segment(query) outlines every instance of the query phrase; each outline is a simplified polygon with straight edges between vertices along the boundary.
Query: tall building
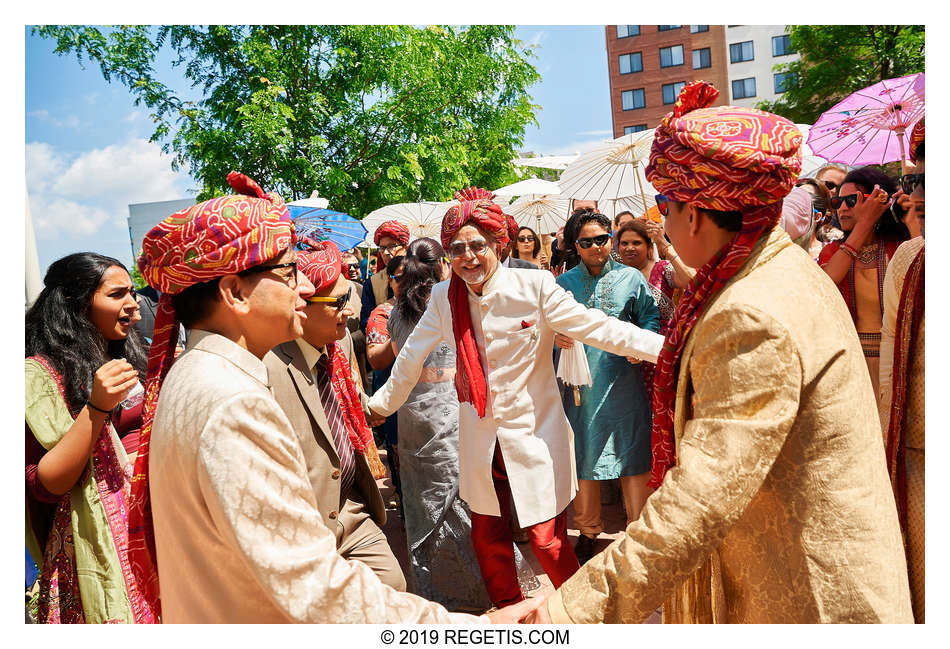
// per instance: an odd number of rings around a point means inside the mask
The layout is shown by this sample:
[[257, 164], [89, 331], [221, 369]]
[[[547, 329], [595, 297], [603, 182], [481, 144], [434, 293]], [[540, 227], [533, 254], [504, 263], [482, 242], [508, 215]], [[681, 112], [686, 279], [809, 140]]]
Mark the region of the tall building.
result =
[[713, 105], [732, 105], [751, 106], [762, 100], [771, 100], [783, 91], [784, 76], [772, 73], [772, 66], [798, 58], [790, 49], [784, 26], [710, 25], [607, 25], [605, 31], [614, 137], [655, 127], [671, 109], [680, 90], [687, 82], [700, 79], [710, 82], [720, 90], [720, 95]]

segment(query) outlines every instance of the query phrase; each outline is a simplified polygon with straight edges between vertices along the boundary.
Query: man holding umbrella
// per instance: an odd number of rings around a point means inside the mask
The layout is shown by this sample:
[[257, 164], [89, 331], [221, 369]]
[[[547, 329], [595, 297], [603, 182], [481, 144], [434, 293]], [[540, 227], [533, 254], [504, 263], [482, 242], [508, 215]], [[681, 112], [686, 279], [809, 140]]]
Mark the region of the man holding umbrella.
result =
[[452, 260], [452, 280], [434, 285], [427, 309], [397, 357], [389, 380], [369, 401], [371, 411], [385, 416], [397, 410], [417, 383], [429, 352], [442, 340], [455, 340], [458, 367], [455, 382], [461, 407], [459, 413], [459, 456], [460, 494], [472, 510], [473, 545], [490, 598], [499, 607], [524, 599], [517, 578], [510, 525], [511, 501], [536, 555], [556, 587], [580, 567], [566, 535], [566, 508], [577, 492], [571, 431], [560, 402], [551, 356], [555, 331], [619, 355], [654, 361], [662, 343], [662, 337], [578, 304], [546, 271], [507, 269], [499, 263], [499, 253], [508, 243], [506, 216], [485, 190], [470, 188], [456, 194], [460, 203], [449, 209], [442, 222], [442, 242]]

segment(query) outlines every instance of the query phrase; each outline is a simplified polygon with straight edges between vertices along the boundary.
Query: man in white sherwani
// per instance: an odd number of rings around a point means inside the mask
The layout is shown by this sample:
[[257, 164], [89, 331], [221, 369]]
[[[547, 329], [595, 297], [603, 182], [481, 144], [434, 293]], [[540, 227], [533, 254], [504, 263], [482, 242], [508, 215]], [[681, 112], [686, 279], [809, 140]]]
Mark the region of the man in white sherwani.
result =
[[510, 500], [529, 537], [532, 548], [556, 588], [580, 567], [566, 534], [566, 508], [577, 492], [572, 432], [562, 409], [551, 356], [555, 331], [619, 355], [656, 361], [664, 338], [576, 303], [548, 271], [504, 268], [498, 261], [499, 252], [508, 242], [506, 216], [485, 190], [470, 188], [456, 194], [460, 202], [446, 213], [442, 226], [442, 241], [451, 259], [454, 277], [433, 287], [429, 305], [395, 361], [390, 380], [370, 399], [369, 408], [378, 415], [388, 415], [399, 408], [418, 381], [425, 357], [442, 340], [455, 340], [457, 360], [456, 386], [459, 397], [460, 495], [471, 508], [473, 544], [488, 593], [495, 605], [502, 606], [525, 599], [518, 585], [512, 544]]

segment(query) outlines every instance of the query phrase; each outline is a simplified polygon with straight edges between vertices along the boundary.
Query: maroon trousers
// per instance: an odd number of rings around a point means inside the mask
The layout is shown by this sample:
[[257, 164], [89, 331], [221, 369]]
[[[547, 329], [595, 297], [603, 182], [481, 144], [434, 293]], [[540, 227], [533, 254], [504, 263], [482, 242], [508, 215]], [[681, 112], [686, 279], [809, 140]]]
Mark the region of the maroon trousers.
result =
[[[518, 582], [511, 525], [511, 503], [509, 482], [499, 446], [496, 442], [492, 466], [492, 477], [500, 508], [500, 517], [471, 512], [473, 546], [487, 591], [493, 604], [499, 608], [525, 599]], [[532, 525], [526, 529], [531, 547], [556, 589], [577, 571], [580, 566], [567, 536], [566, 509], [552, 519]]]

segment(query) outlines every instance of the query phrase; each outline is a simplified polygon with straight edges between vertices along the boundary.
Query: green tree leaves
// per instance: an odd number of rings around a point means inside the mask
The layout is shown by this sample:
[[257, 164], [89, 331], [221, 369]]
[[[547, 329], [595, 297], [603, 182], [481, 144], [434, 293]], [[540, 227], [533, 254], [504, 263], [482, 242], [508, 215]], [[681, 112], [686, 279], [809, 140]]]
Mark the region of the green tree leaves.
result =
[[801, 55], [801, 60], [775, 66], [775, 72], [794, 72], [794, 79], [790, 79], [785, 93], [775, 102], [759, 102], [758, 108], [779, 114], [798, 123], [813, 124], [822, 113], [853, 92], [883, 80], [924, 71], [924, 27], [919, 25], [801, 25], [789, 27], [791, 46]]
[[[186, 165], [201, 187], [200, 200], [227, 191], [226, 172], [237, 168], [290, 200], [305, 197], [315, 188], [337, 208], [360, 216], [386, 203], [421, 200], [446, 200], [463, 185], [500, 186], [516, 179], [511, 163], [528, 123], [536, 123], [527, 89], [540, 78], [530, 61], [531, 49], [513, 38], [513, 26], [419, 27], [392, 25], [176, 26], [123, 26], [105, 30], [90, 26], [41, 26], [33, 31], [55, 41], [55, 52], [97, 62], [105, 79], [123, 82], [138, 102], [150, 107], [156, 127], [151, 139], [175, 154], [175, 167]], [[153, 62], [166, 47], [201, 99], [194, 104], [182, 98], [187, 89], [172, 89], [159, 80]]]

